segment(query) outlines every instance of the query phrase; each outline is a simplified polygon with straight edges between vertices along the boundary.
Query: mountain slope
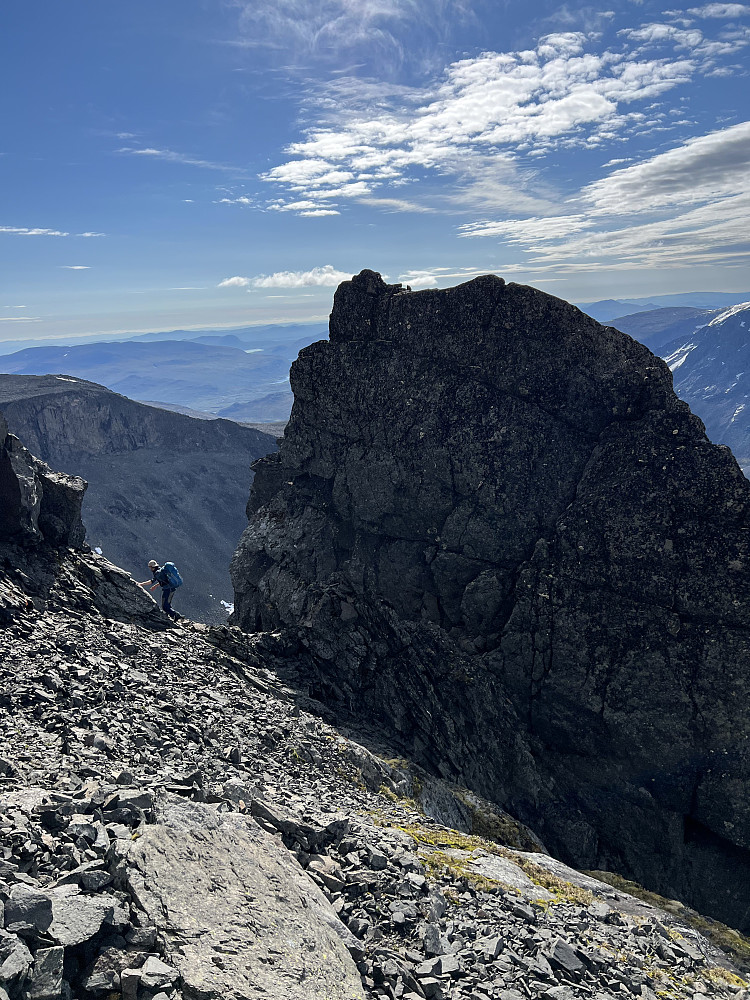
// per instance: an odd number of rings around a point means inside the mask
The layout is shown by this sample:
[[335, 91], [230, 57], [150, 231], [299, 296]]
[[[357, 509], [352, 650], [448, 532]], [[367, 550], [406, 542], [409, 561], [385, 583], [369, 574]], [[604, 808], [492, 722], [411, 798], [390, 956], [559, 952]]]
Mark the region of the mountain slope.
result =
[[227, 566], [244, 525], [244, 509], [251, 478], [250, 461], [276, 449], [275, 438], [225, 420], [201, 420], [137, 403], [97, 385], [72, 378], [0, 375], [0, 407], [11, 429], [43, 460], [89, 481], [84, 508], [89, 544], [100, 548], [110, 560], [127, 569], [138, 580], [148, 579], [147, 560], [176, 561], [185, 580], [174, 605], [183, 614], [200, 621], [221, 621], [226, 616], [220, 602], [232, 600]]
[[663, 356], [662, 348], [681, 337], [688, 337], [699, 328], [705, 325], [718, 314], [719, 310], [696, 309], [687, 307], [660, 308], [628, 315], [619, 316], [609, 321], [610, 325], [628, 334], [646, 346], [654, 353]]
[[675, 390], [703, 420], [708, 434], [713, 441], [730, 447], [743, 469], [750, 470], [750, 302], [714, 314], [712, 319], [687, 336], [683, 334], [660, 349], [673, 374]]

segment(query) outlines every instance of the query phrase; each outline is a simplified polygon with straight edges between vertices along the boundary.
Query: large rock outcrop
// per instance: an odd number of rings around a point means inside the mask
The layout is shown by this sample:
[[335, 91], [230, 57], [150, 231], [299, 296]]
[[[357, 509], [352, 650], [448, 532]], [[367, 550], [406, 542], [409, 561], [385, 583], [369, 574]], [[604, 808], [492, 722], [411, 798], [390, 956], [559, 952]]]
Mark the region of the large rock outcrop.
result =
[[53, 471], [28, 451], [14, 435], [8, 433], [7, 423], [0, 413], [0, 543], [9, 541], [34, 545], [46, 542], [51, 545], [80, 548], [85, 540], [85, 531], [81, 518], [81, 510], [86, 484], [82, 479]]
[[330, 339], [303, 350], [291, 373], [296, 404], [279, 453], [257, 463], [249, 523], [233, 562], [237, 623], [247, 630], [287, 627], [308, 647], [313, 687], [349, 709], [368, 712], [399, 733], [413, 755], [444, 776], [461, 780], [529, 823], [553, 852], [588, 868], [617, 870], [746, 928], [750, 925], [750, 781], [748, 763], [750, 672], [750, 487], [729, 450], [709, 443], [702, 424], [674, 394], [668, 366], [627, 336], [599, 324], [562, 300], [488, 275], [451, 290], [405, 292], [368, 270], [338, 288], [331, 317]]

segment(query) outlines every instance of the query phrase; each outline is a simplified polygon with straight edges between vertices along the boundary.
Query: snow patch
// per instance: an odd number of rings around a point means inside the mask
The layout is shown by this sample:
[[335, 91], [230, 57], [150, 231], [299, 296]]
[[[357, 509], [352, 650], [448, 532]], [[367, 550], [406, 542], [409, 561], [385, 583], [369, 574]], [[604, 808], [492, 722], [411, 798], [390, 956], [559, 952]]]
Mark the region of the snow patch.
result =
[[719, 325], [729, 318], [736, 315], [741, 312], [746, 310], [750, 310], [750, 302], [746, 302], [735, 305], [723, 312], [713, 319], [707, 326], [712, 327]]
[[62, 381], [73, 383], [77, 383], [78, 380], [73, 378], [69, 378], [61, 376], [56, 376], [56, 379]]
[[223, 600], [219, 601], [226, 611], [228, 615], [234, 613], [234, 603], [230, 603]]
[[746, 404], [743, 403], [738, 406], [735, 411], [729, 423], [733, 423], [737, 417], [745, 408]]
[[686, 344], [681, 347], [671, 355], [664, 359], [672, 372], [673, 372], [683, 364], [690, 352], [698, 346], [697, 344]]

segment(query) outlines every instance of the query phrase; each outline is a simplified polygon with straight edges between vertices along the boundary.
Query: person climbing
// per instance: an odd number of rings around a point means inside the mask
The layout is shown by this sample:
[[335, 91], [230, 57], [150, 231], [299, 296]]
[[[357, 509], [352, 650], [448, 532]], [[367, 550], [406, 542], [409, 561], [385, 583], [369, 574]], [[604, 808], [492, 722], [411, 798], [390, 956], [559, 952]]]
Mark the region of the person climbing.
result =
[[152, 559], [148, 562], [148, 566], [152, 573], [152, 579], [139, 584], [145, 587], [152, 583], [149, 589], [154, 590], [157, 586], [161, 586], [161, 602], [162, 610], [174, 621], [180, 620], [182, 616], [177, 613], [171, 606], [172, 596], [183, 581], [174, 563], [168, 562], [161, 568], [157, 561]]

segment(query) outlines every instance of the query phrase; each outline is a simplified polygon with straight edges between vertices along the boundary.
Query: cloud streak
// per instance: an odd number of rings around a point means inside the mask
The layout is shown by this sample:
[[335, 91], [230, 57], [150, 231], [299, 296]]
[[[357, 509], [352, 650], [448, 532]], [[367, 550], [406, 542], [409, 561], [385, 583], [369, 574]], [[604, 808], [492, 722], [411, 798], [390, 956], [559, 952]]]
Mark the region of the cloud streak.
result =
[[615, 270], [696, 266], [705, 263], [727, 266], [750, 259], [750, 121], [692, 139], [642, 162], [617, 170], [582, 189], [570, 203], [570, 215], [489, 221], [462, 225], [458, 232], [465, 237], [495, 237], [507, 245], [523, 248], [529, 261], [515, 269], [541, 273], [549, 269], [562, 273], [605, 268]]
[[252, 278], [248, 277], [236, 276], [226, 279], [219, 283], [218, 288], [240, 288], [253, 289], [276, 288], [329, 287], [335, 287], [343, 281], [351, 279], [352, 274], [335, 269], [331, 264], [315, 267], [308, 271], [288, 271], [276, 272], [270, 275], [260, 275]]
[[35, 228], [4, 226], [0, 226], [0, 233], [19, 235], [40, 236], [45, 236], [66, 237], [71, 233], [58, 230], [43, 228]]
[[472, 0], [319, 0], [315, 3], [298, 0], [234, 0], [233, 6], [239, 10], [238, 35], [230, 44], [256, 50], [267, 50], [275, 55], [281, 51], [289, 69], [357, 65], [363, 75], [376, 75], [381, 79], [390, 78], [409, 64], [424, 65], [434, 57], [437, 48], [460, 23], [474, 19]]
[[203, 159], [171, 150], [147, 147], [143, 148], [129, 147], [122, 147], [116, 150], [118, 154], [155, 159], [173, 163], [182, 164], [216, 171], [236, 173], [240, 172], [236, 167]]

